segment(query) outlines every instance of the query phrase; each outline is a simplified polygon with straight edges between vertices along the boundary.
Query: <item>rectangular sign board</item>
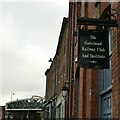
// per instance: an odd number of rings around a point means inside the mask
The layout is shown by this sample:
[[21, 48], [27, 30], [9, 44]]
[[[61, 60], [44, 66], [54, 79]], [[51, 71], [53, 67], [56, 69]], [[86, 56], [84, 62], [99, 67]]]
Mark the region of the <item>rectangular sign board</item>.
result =
[[109, 46], [108, 33], [107, 29], [106, 31], [93, 31], [91, 30], [87, 31], [83, 30], [79, 30], [79, 36], [78, 34], [79, 38], [78, 48], [78, 52], [79, 56], [78, 54], [79, 63], [80, 67], [87, 67], [91, 68], [90, 67], [106, 69], [109, 68]]

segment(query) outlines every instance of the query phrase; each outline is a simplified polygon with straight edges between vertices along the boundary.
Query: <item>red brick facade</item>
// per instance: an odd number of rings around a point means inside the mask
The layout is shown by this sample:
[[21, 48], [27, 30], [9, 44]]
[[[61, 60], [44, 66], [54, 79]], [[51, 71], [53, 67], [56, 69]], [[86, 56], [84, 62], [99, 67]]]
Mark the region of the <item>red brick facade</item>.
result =
[[[119, 25], [120, 16], [119, 18], [120, 10], [119, 12], [120, 3], [111, 3], [111, 4], [107, 2], [105, 3], [88, 3], [82, 2], [84, 3], [77, 3], [79, 4], [74, 3], [70, 3], [70, 9], [72, 9], [69, 14], [69, 18], [71, 18], [68, 24], [75, 28], [72, 28], [73, 31], [70, 33], [72, 33], [77, 30], [78, 27], [77, 23], [71, 23], [71, 21], [75, 21], [78, 16], [79, 18], [80, 14], [82, 17], [93, 18], [99, 18], [108, 19], [106, 13], [110, 11], [111, 11], [111, 14], [112, 14], [114, 8], [118, 13], [118, 34], [117, 32], [117, 28], [111, 28], [112, 30], [112, 76], [112, 118], [120, 118], [120, 103], [119, 99], [120, 93], [119, 94], [120, 89], [119, 76], [119, 63], [120, 59], [119, 50], [120, 46], [119, 42], [120, 36], [120, 23]], [[73, 113], [71, 115], [70, 113], [71, 109], [70, 111], [71, 106], [70, 106], [69, 110], [69, 114], [68, 117], [71, 118], [71, 117], [78, 118], [100, 118], [100, 103], [99, 99], [100, 95], [99, 93], [100, 87], [99, 89], [100, 84], [99, 77], [99, 70], [95, 69], [89, 69], [82, 68], [80, 69], [76, 67], [70, 68], [75, 70], [73, 71], [75, 72], [71, 72], [70, 76], [74, 76], [74, 83], [73, 90], [71, 90], [71, 91], [74, 96], [69, 98], [69, 101], [74, 98], [73, 103], [68, 103], [73, 105], [72, 106], [73, 110], [72, 108]], [[96, 27], [94, 26], [83, 26], [82, 24], [81, 29], [96, 29]], [[75, 46], [74, 44], [74, 49], [71, 49], [71, 53], [74, 52], [74, 56], [77, 52], [77, 45]], [[75, 56], [74, 57], [71, 55], [71, 58], [73, 58], [72, 64], [76, 64], [74, 62], [75, 60]], [[71, 38], [72, 41], [77, 41], [77, 38]], [[109, 16], [113, 19], [115, 19], [115, 17], [111, 16]], [[79, 10], [75, 10], [76, 9], [77, 9]]]
[[118, 16], [118, 29], [112, 29], [112, 38], [113, 36], [112, 43], [112, 89], [113, 97], [112, 95], [113, 99], [113, 118], [120, 118], [120, 76], [119, 72], [120, 74], [120, 68], [119, 70], [120, 66], [120, 1], [118, 4], [114, 4], [113, 6], [116, 10], [117, 8]]
[[64, 103], [62, 99], [63, 99], [62, 97], [61, 90], [63, 86], [67, 79], [68, 74], [67, 71], [67, 56], [68, 34], [68, 18], [63, 18], [63, 21], [60, 34], [59, 36], [58, 45], [56, 51], [56, 53], [53, 59], [52, 59], [50, 68], [46, 70], [46, 74], [45, 72], [46, 78], [46, 93], [45, 97], [46, 101], [46, 118], [48, 119], [63, 117], [65, 116], [63, 109]]
[[[66, 34], [65, 30], [62, 34], [63, 36], [61, 42], [58, 43], [57, 53], [59, 53], [57, 63], [57, 86], [56, 88], [58, 92], [57, 91], [57, 96], [58, 98], [61, 93], [61, 89], [64, 84], [65, 80], [69, 83], [67, 86], [69, 89], [69, 91], [66, 98], [66, 117], [69, 118], [102, 118], [106, 117], [113, 118], [120, 118], [120, 68], [120, 15], [120, 2], [116, 3], [102, 2], [98, 3], [90, 2], [85, 3], [85, 2], [79, 3], [81, 2], [70, 2], [69, 5], [68, 26], [67, 25], [68, 30]], [[100, 74], [100, 69], [90, 68], [80, 68], [78, 64], [78, 59], [79, 61], [78, 54], [78, 28], [86, 30], [103, 30], [103, 26], [94, 26], [78, 25], [77, 20], [78, 17], [92, 18], [103, 19], [113, 19], [111, 20], [117, 19], [118, 21], [118, 26], [116, 27], [109, 27], [104, 26], [104, 29], [109, 29], [110, 33], [109, 38], [110, 39], [112, 44], [112, 48], [110, 57], [112, 62], [112, 68], [111, 66], [112, 73], [111, 84], [101, 91], [102, 90], [100, 89], [104, 87]], [[104, 100], [109, 100], [103, 97], [106, 97], [109, 92], [112, 97], [112, 101], [108, 101], [111, 106], [109, 106], [111, 111], [109, 115], [108, 111], [103, 111], [105, 110], [104, 105]], [[49, 78], [49, 73], [53, 74], [54, 76], [54, 71], [50, 73], [50, 71], [52, 71], [52, 64], [50, 68], [48, 73], [47, 74], [47, 82], [46, 86], [50, 81]], [[45, 95], [47, 99], [49, 95], [49, 101], [50, 97], [49, 92], [49, 88], [46, 88], [46, 93], [48, 92], [49, 93]], [[66, 52], [65, 57], [62, 50], [64, 49], [63, 47], [65, 43], [67, 44], [65, 47]], [[68, 34], [68, 38], [65, 42], [64, 35]], [[109, 82], [108, 78], [111, 74], [106, 74], [107, 82]], [[63, 79], [62, 80], [61, 82], [61, 75]], [[51, 63], [53, 64], [55, 60]]]

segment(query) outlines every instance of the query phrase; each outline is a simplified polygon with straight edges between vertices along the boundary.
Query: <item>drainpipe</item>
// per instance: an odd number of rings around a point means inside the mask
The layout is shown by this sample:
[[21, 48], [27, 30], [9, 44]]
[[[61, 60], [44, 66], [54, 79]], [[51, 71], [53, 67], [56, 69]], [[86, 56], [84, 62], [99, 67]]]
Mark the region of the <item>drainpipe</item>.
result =
[[[69, 40], [68, 51], [68, 83], [70, 83], [71, 75], [71, 48], [72, 44], [71, 46], [72, 42], [72, 4], [74, 3], [70, 2], [69, 3], [69, 38], [68, 36]], [[70, 84], [68, 84], [68, 90], [69, 88], [67, 102], [68, 102], [67, 104], [67, 108], [66, 111], [67, 109], [66, 115], [67, 113], [66, 117], [69, 118], [70, 114], [69, 116], [70, 112], [69, 114], [70, 106]]]

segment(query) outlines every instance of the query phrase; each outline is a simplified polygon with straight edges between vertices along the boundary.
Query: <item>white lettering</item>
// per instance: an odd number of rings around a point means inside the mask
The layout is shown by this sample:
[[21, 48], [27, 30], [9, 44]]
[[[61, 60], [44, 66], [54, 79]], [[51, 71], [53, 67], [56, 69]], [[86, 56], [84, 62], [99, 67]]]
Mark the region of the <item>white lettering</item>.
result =
[[82, 51], [84, 51], [95, 52], [95, 48], [86, 47], [82, 47]]
[[105, 49], [103, 48], [97, 48], [97, 51], [100, 52], [105, 52]]
[[89, 54], [82, 54], [82, 57], [85, 58], [89, 58]]
[[95, 40], [96, 38], [96, 36], [90, 35], [90, 39], [91, 39]]
[[102, 46], [102, 42], [94, 42], [96, 41], [93, 42], [89, 41], [85, 41], [84, 44], [87, 45], [91, 45], [98, 46]]
[[105, 59], [105, 55], [96, 55], [90, 54], [90, 58], [96, 58]]

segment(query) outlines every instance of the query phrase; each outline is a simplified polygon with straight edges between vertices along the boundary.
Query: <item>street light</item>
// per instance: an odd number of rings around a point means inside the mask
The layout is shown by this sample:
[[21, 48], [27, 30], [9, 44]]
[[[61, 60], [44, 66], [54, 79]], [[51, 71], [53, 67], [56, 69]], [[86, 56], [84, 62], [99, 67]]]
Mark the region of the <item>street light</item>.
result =
[[51, 58], [47, 61], [49, 62], [53, 62], [52, 58]]
[[68, 89], [65, 83], [62, 89], [62, 95], [65, 100], [67, 93]]
[[62, 89], [61, 88], [62, 92], [62, 95], [65, 100], [67, 93], [68, 91], [69, 93], [69, 90], [67, 86], [65, 85], [68, 84], [73, 84], [74, 81], [70, 82], [72, 83], [68, 82], [65, 82]]
[[64, 109], [65, 113], [64, 111], [65, 115], [64, 113], [64, 118], [68, 117], [66, 115], [66, 109], [67, 111], [66, 104], [66, 100], [67, 92], [69, 92], [69, 90], [67, 86], [65, 85], [68, 84], [73, 84], [73, 82], [71, 83], [69, 82], [65, 82], [62, 89], [61, 88], [62, 92], [62, 95], [64, 99], [64, 106], [65, 104]]

